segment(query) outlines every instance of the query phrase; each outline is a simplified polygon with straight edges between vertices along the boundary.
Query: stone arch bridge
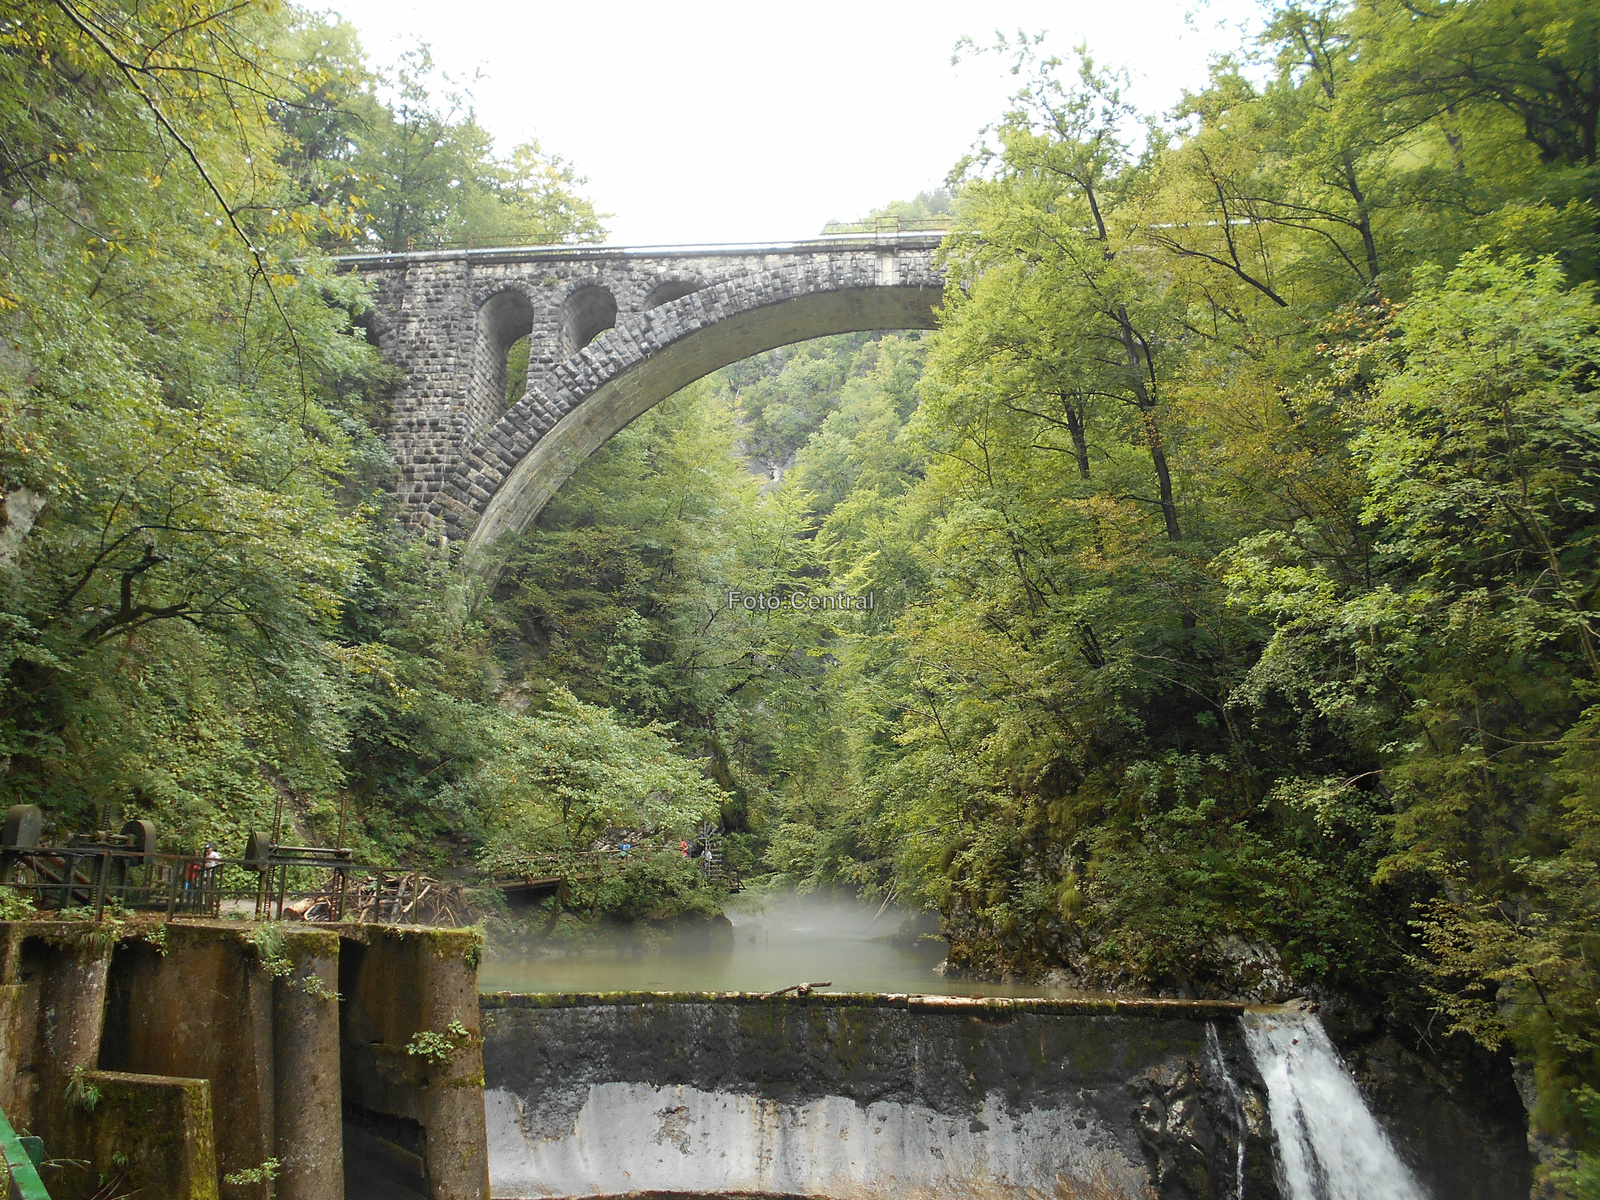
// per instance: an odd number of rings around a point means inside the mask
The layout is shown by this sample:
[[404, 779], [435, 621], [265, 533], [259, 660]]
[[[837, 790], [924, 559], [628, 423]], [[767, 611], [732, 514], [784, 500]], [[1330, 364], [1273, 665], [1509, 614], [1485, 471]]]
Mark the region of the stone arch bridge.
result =
[[[793, 342], [844, 332], [932, 327], [943, 286], [934, 257], [941, 234], [833, 235], [777, 245], [628, 248], [574, 246], [424, 251], [342, 256], [340, 265], [374, 282], [374, 305], [362, 319], [385, 357], [406, 372], [392, 406], [387, 438], [400, 470], [398, 489], [409, 523], [436, 528], [476, 550], [527, 525], [582, 461], [641, 413], [696, 379], [743, 358]], [[528, 383], [522, 396], [507, 403], [507, 353], [523, 336], [529, 339]]]

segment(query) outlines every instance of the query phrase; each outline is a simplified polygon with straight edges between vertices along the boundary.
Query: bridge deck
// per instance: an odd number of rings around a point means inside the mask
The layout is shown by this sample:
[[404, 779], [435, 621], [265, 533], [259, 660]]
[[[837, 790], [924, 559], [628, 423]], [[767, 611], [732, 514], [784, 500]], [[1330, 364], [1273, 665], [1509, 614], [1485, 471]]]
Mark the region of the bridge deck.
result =
[[792, 241], [747, 243], [663, 244], [659, 245], [565, 244], [520, 246], [458, 247], [353, 253], [332, 256], [333, 261], [358, 269], [390, 269], [410, 263], [461, 262], [492, 264], [539, 261], [553, 259], [564, 261], [648, 259], [666, 259], [783, 254], [830, 253], [888, 247], [909, 250], [936, 250], [946, 234], [943, 230], [893, 233], [854, 233], [830, 234]]

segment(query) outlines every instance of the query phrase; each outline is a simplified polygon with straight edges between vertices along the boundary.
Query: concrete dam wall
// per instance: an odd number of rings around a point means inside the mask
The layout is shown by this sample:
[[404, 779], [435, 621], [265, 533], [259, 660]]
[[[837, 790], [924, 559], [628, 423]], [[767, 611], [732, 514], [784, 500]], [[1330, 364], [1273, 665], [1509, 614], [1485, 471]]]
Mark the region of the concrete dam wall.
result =
[[498, 1197], [730, 1194], [855, 1198], [1227, 1196], [1278, 1197], [1266, 1089], [1239, 1032], [1240, 1005], [1198, 1002], [1082, 1002], [820, 994], [801, 999], [763, 1000], [753, 996], [569, 997], [498, 994], [481, 1001], [491, 1190]]
[[1521, 1200], [1529, 1195], [1526, 1144], [1475, 1125], [1440, 1080], [1417, 1079], [1403, 1097], [1364, 1094], [1316, 1016], [1298, 1007], [1254, 1008], [1232, 1003], [1149, 1000], [1008, 1000], [930, 996], [818, 994], [772, 998], [743, 994], [496, 995], [481, 997], [490, 1194], [503, 1200], [543, 1197], [776, 1197], [859, 1200]]
[[811, 1200], [1135, 1200], [1522, 1200], [1530, 1193], [1525, 1122], [1482, 1123], [1468, 1100], [1495, 1090], [1484, 1072], [1454, 1077], [1377, 1039], [1345, 1062], [1316, 1017], [1297, 1008], [1253, 1009], [1233, 1003], [1148, 1000], [1018, 1000], [871, 994], [609, 993], [601, 995], [477, 994], [476, 931], [387, 926], [45, 920], [0, 923], [0, 1103], [19, 1130], [45, 1139], [46, 1181], [55, 1200], [136, 1193], [140, 1200], [419, 1200], [790, 1197]]

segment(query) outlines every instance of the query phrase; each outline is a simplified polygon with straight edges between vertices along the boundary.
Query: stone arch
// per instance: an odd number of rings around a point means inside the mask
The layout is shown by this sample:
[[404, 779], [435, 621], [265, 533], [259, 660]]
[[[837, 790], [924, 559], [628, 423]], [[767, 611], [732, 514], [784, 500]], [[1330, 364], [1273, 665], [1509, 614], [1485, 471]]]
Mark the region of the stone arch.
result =
[[609, 288], [593, 283], [574, 288], [563, 303], [560, 323], [559, 346], [560, 357], [568, 358], [584, 348], [601, 333], [615, 326], [618, 308], [614, 295]]
[[557, 366], [547, 382], [554, 394], [535, 397], [533, 388], [470, 450], [443, 491], [438, 509], [454, 537], [469, 535], [469, 553], [485, 550], [498, 536], [523, 530], [584, 460], [635, 418], [689, 383], [731, 363], [783, 345], [843, 332], [936, 327], [935, 311], [943, 292], [930, 270], [928, 278], [887, 285], [875, 279], [817, 279], [804, 273], [722, 284], [690, 294], [623, 321], [613, 331]]
[[473, 429], [504, 411], [508, 351], [520, 339], [531, 334], [535, 318], [534, 304], [520, 288], [512, 287], [491, 294], [477, 309], [473, 367], [470, 385], [468, 423]]
[[678, 279], [668, 279], [658, 283], [647, 293], [642, 310], [648, 312], [665, 304], [692, 294], [700, 288], [699, 284], [691, 281]]

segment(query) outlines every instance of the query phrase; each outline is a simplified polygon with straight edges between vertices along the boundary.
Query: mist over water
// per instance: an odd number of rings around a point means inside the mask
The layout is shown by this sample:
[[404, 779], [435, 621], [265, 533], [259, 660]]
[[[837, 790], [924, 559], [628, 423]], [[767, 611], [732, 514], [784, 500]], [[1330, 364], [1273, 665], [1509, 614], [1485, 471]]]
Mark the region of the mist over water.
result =
[[654, 939], [626, 930], [614, 931], [580, 949], [534, 955], [514, 955], [490, 949], [479, 971], [481, 991], [550, 992], [647, 991], [769, 991], [804, 982], [829, 982], [834, 992], [900, 992], [973, 996], [1066, 997], [1085, 994], [1067, 989], [942, 977], [935, 969], [948, 953], [933, 917], [843, 896], [783, 892], [736, 897], [727, 914], [733, 933], [710, 939], [702, 928]]

